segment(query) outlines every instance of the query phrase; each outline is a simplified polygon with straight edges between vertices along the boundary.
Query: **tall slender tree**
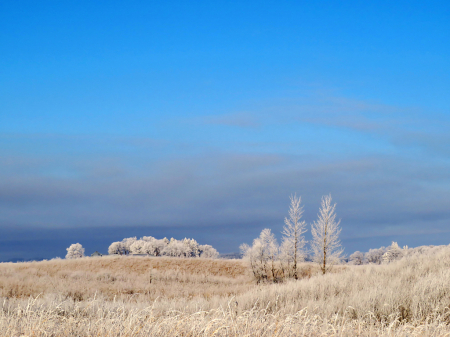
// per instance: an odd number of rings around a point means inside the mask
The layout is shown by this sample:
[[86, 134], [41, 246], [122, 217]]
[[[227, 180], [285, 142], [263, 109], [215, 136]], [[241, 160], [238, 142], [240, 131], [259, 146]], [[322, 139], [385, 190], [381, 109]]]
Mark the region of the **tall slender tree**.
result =
[[285, 225], [282, 232], [283, 236], [282, 250], [282, 255], [289, 267], [290, 263], [292, 263], [293, 278], [298, 279], [298, 274], [297, 267], [298, 263], [304, 261], [305, 256], [304, 247], [306, 242], [303, 235], [306, 231], [306, 222], [301, 220], [303, 213], [303, 208], [301, 205], [301, 197], [297, 197], [294, 193], [290, 198], [289, 218], [285, 217]]
[[314, 222], [311, 227], [311, 231], [313, 239], [311, 244], [311, 248], [313, 253], [313, 258], [320, 266], [322, 273], [325, 274], [333, 265], [338, 263], [343, 258], [343, 249], [340, 242], [339, 237], [341, 230], [339, 226], [340, 220], [336, 222], [336, 217], [335, 210], [336, 204], [332, 205], [331, 202], [331, 195], [322, 197], [321, 206], [317, 221]]

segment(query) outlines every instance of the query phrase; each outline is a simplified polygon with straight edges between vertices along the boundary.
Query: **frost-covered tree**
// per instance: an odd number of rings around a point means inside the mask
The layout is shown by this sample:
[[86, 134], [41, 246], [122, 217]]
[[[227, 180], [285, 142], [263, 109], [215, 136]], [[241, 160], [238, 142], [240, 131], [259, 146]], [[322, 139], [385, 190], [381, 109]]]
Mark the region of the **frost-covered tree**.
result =
[[217, 250], [215, 249], [210, 245], [199, 245], [200, 257], [203, 258], [209, 258], [213, 259], [218, 258], [219, 254]]
[[291, 243], [288, 241], [283, 241], [280, 247], [279, 248], [279, 254], [278, 256], [280, 264], [280, 270], [283, 277], [293, 277], [294, 271], [292, 267], [293, 265], [293, 255], [288, 252], [292, 251], [291, 247]]
[[[399, 247], [397, 243], [398, 242], [392, 242], [391, 246], [388, 247], [386, 253], [384, 253], [382, 258], [384, 263], [388, 263], [401, 259], [404, 255], [404, 250]], [[406, 249], [407, 251], [407, 246]]]
[[335, 264], [339, 263], [343, 256], [343, 249], [340, 242], [339, 237], [341, 230], [339, 226], [340, 221], [336, 221], [336, 217], [335, 210], [336, 204], [332, 205], [331, 203], [332, 199], [330, 195], [323, 197], [322, 198], [321, 206], [318, 217], [318, 220], [313, 223], [311, 227], [312, 237], [313, 239], [311, 245], [314, 263], [315, 262], [319, 264], [322, 272], [324, 274]]
[[199, 257], [200, 255], [199, 245], [196, 240], [186, 238], [182, 240], [182, 242], [186, 248], [185, 249], [185, 257]]
[[121, 242], [114, 242], [109, 246], [108, 250], [108, 254], [112, 255], [115, 254], [121, 255], [125, 254], [124, 247], [123, 243]]
[[66, 259], [72, 259], [85, 257], [84, 256], [85, 249], [82, 246], [81, 244], [77, 243], [76, 244], [72, 244], [69, 248], [65, 249], [67, 250]]
[[281, 251], [282, 250], [283, 263], [287, 264], [288, 269], [292, 262], [293, 275], [295, 279], [298, 279], [297, 267], [298, 263], [304, 261], [305, 256], [304, 247], [306, 242], [303, 235], [306, 231], [306, 222], [301, 220], [303, 213], [303, 208], [301, 205], [301, 198], [294, 195], [290, 197], [289, 218], [285, 217], [285, 225], [282, 232], [283, 235]]
[[257, 263], [255, 254], [252, 246], [249, 246], [249, 245], [245, 243], [240, 245], [240, 252], [241, 250], [243, 260], [247, 262], [251, 269], [255, 278], [259, 281], [260, 279], [259, 274], [257, 268]]
[[263, 279], [267, 279], [266, 268], [266, 264], [267, 260], [264, 252], [264, 248], [260, 238], [256, 238], [253, 241], [252, 247], [246, 244], [241, 245], [241, 251], [243, 254], [243, 259], [248, 262], [252, 270], [255, 279], [259, 282]]
[[162, 249], [163, 250], [166, 246], [165, 242], [164, 241], [155, 239], [153, 240], [144, 241], [143, 249], [146, 254], [153, 256], [161, 256]]
[[278, 253], [279, 249], [277, 241], [274, 235], [270, 229], [264, 229], [260, 235], [260, 239], [263, 247], [265, 258], [268, 262], [270, 270], [272, 276], [272, 280], [276, 280], [276, 267], [275, 263], [278, 258]]
[[260, 237], [254, 240], [253, 242], [253, 246], [252, 247], [258, 263], [261, 270], [261, 274], [262, 274], [264, 278], [267, 278], [267, 270], [266, 266], [269, 259], [267, 248], [263, 240], [265, 230], [264, 230], [260, 233]]
[[249, 256], [248, 255], [249, 251], [251, 248], [248, 244], [244, 243], [242, 244], [241, 244], [239, 248], [240, 248], [240, 251], [244, 260], [245, 259]]
[[377, 249], [368, 249], [370, 250], [366, 253], [365, 254], [365, 259], [366, 263], [371, 264], [381, 264], [383, 260], [383, 255], [385, 254], [386, 250], [386, 248], [385, 247], [381, 247]]
[[259, 282], [264, 279], [268, 279], [269, 275], [272, 275], [272, 279], [275, 280], [277, 272], [275, 263], [278, 257], [278, 246], [275, 238], [270, 229], [263, 229], [259, 237], [253, 240], [252, 246], [248, 246], [247, 244], [243, 244], [240, 248], [243, 255], [243, 259], [248, 262], [256, 279]]
[[129, 250], [131, 254], [146, 254], [145, 249], [144, 251], [144, 246], [146, 243], [146, 241], [142, 240], [135, 240], [130, 246]]
[[[400, 247], [396, 242], [392, 242], [391, 246], [371, 249], [364, 254], [364, 258], [363, 263], [380, 265], [381, 264], [387, 264], [397, 260], [399, 260], [407, 256], [410, 257], [425, 255], [431, 255], [435, 254], [440, 251], [444, 247], [448, 246], [440, 246], [436, 247], [432, 246], [422, 246], [414, 248], [410, 248], [407, 246]], [[350, 260], [352, 260], [353, 254], [350, 256]], [[355, 252], [355, 254], [359, 252]]]
[[363, 253], [359, 251], [355, 251], [354, 253], [349, 256], [350, 263], [354, 265], [360, 265], [364, 264], [364, 255]]
[[186, 256], [188, 247], [181, 241], [171, 238], [169, 244], [163, 249], [162, 254], [162, 255], [166, 256], [175, 257], [184, 257]]
[[130, 254], [147, 254], [153, 256], [189, 257], [187, 258], [198, 257], [217, 258], [219, 254], [211, 245], [200, 245], [196, 240], [187, 238], [181, 240], [177, 240], [172, 237], [170, 241], [166, 238], [159, 240], [151, 236], [144, 236], [138, 240], [136, 237], [126, 238], [119, 242], [113, 242], [108, 249], [109, 254], [118, 254], [123, 255]]
[[167, 246], [168, 242], [169, 241], [165, 238], [163, 239], [154, 241], [152, 246], [153, 252], [152, 250], [154, 256], [161, 256], [162, 254], [163, 249]]
[[131, 250], [130, 249], [131, 245], [136, 241], [137, 241], [137, 238], [135, 237], [129, 237], [131, 238], [126, 238], [122, 240], [123, 247], [124, 253], [125, 254], [130, 254]]

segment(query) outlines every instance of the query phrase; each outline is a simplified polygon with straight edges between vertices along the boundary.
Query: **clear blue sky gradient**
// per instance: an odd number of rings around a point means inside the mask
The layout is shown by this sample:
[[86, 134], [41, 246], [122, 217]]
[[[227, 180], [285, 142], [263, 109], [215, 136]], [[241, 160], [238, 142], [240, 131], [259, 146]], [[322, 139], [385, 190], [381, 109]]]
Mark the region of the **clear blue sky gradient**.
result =
[[[3, 1], [0, 5], [0, 227], [11, 233], [16, 229], [76, 230], [94, 226], [113, 233], [116, 228], [144, 228], [145, 235], [176, 235], [174, 228], [186, 228], [202, 234], [202, 241], [216, 245], [221, 252], [236, 251], [240, 243], [250, 241], [266, 226], [279, 233], [287, 211], [289, 194], [296, 192], [304, 198], [306, 221], [314, 221], [322, 194], [332, 193], [343, 228], [343, 241], [349, 253], [389, 244], [392, 238], [409, 245], [450, 243], [450, 135], [450, 4], [442, 1], [329, 1], [317, 2], [205, 1], [185, 2], [125, 1]], [[106, 251], [105, 243], [92, 243], [89, 249]], [[217, 237], [218, 233], [230, 233], [226, 242]], [[21, 256], [34, 255], [24, 249]], [[20, 240], [6, 235], [4, 240]]]

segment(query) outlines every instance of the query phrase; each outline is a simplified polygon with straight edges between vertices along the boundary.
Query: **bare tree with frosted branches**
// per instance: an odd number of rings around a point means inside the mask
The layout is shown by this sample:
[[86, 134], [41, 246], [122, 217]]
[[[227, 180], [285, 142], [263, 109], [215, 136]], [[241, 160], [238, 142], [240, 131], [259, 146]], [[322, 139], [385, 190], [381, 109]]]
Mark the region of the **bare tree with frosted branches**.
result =
[[331, 195], [322, 197], [321, 206], [317, 221], [312, 224], [311, 229], [313, 239], [311, 244], [311, 248], [313, 253], [313, 258], [315, 262], [319, 263], [322, 273], [325, 274], [333, 265], [338, 263], [342, 259], [343, 249], [340, 242], [339, 237], [341, 230], [339, 226], [340, 220], [336, 222], [336, 217], [335, 210], [336, 204], [332, 205], [331, 202]]
[[303, 213], [303, 208], [301, 205], [301, 197], [297, 197], [296, 195], [291, 195], [290, 199], [289, 218], [285, 218], [285, 225], [282, 232], [283, 236], [282, 243], [282, 255], [285, 261], [284, 262], [288, 264], [288, 270], [291, 262], [292, 262], [293, 277], [298, 280], [297, 263], [304, 261], [305, 256], [304, 247], [306, 242], [303, 235], [306, 231], [306, 222], [301, 220]]

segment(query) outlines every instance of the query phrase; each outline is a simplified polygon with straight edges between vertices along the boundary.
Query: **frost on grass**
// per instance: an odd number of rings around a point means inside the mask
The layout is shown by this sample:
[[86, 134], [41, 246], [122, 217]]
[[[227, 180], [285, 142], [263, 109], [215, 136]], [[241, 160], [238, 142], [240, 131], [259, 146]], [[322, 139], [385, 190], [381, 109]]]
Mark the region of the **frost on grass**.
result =
[[[0, 335], [5, 336], [159, 336], [259, 336], [263, 335], [286, 336], [356, 336], [442, 336], [450, 333], [450, 247], [423, 249], [424, 253], [409, 254], [391, 263], [378, 265], [338, 266], [324, 276], [316, 263], [302, 263], [300, 268], [313, 267], [312, 277], [275, 284], [255, 284], [247, 273], [242, 260], [228, 260], [191, 259], [115, 256], [97, 260], [88, 258], [14, 264], [10, 263], [0, 264], [1, 303], [0, 320]], [[36, 288], [40, 292], [26, 296], [25, 290], [31, 291]]]

